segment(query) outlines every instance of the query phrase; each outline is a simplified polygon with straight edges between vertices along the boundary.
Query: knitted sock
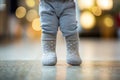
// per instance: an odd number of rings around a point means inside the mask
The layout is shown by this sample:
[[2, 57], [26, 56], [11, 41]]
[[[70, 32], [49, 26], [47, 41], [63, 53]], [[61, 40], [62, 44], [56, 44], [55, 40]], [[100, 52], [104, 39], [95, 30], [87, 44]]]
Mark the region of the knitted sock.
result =
[[55, 35], [47, 34], [43, 33], [42, 36], [41, 46], [42, 50], [42, 64], [45, 66], [52, 66], [56, 64], [57, 60], [55, 48], [56, 46], [56, 36]]
[[80, 57], [79, 54], [79, 47], [78, 36], [76, 32], [75, 34], [74, 34], [70, 36], [66, 36], [65, 38], [67, 46], [67, 56], [66, 60], [67, 58], [67, 63], [71, 65], [76, 65], [76, 66], [81, 64], [81, 62], [82, 62]]

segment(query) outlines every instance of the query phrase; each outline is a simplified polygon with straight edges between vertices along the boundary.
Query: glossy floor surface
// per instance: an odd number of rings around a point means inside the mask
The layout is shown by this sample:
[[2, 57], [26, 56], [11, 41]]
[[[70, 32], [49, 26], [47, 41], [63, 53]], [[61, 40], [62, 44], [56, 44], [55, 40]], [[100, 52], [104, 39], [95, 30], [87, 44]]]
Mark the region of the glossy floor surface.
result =
[[41, 60], [40, 42], [38, 41], [21, 40], [19, 41], [6, 44], [0, 44], [0, 80], [120, 80], [120, 41], [118, 40], [107, 40], [89, 39], [81, 39], [80, 42], [80, 54], [83, 61], [84, 62], [80, 65], [82, 66], [71, 66], [67, 64], [66, 65], [66, 60], [65, 55], [66, 57], [65, 49], [65, 45], [63, 39], [60, 38], [57, 43], [57, 50], [58, 62], [56, 66], [42, 66], [40, 62]]
[[1, 61], [0, 64], [0, 80], [120, 80], [120, 63], [118, 62], [85, 62], [80, 66], [70, 66], [61, 61], [60, 63], [59, 63], [55, 66], [41, 66], [39, 61]]

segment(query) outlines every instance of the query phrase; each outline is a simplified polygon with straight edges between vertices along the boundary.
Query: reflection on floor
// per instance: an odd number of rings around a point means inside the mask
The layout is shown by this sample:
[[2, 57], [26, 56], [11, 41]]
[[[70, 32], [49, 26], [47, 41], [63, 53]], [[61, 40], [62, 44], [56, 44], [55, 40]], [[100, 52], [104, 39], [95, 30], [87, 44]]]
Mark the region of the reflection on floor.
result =
[[120, 41], [116, 40], [105, 40], [87, 39], [81, 39], [80, 42], [80, 54], [83, 61], [84, 62], [80, 65], [82, 66], [71, 66], [67, 64], [66, 65], [65, 56], [65, 45], [63, 41], [63, 39], [59, 39], [58, 42], [57, 46], [57, 50], [58, 62], [56, 66], [42, 66], [40, 62], [41, 58], [40, 43], [39, 41], [35, 42], [27, 40], [6, 44], [7, 45], [1, 44], [0, 47], [0, 80], [120, 80], [120, 53], [120, 48], [119, 50], [120, 45]]
[[59, 63], [55, 66], [41, 66], [40, 62], [38, 61], [1, 61], [0, 64], [0, 80], [120, 80], [120, 63], [118, 62], [87, 62], [84, 63], [80, 66], [73, 66], [65, 65], [64, 62], [60, 63]]

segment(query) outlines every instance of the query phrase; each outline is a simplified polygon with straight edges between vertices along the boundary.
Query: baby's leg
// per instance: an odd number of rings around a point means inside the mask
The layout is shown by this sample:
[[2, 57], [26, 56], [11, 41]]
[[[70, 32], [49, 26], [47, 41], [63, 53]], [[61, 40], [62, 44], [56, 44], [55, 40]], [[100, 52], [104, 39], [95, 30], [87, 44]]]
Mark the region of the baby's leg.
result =
[[57, 61], [56, 52], [55, 50], [56, 46], [56, 37], [58, 26], [58, 20], [55, 14], [53, 9], [52, 9], [50, 5], [43, 1], [41, 1], [40, 6], [40, 17], [42, 29], [42, 37], [41, 42], [42, 56], [42, 64], [46, 66], [48, 66], [55, 65]]
[[81, 64], [81, 60], [79, 54], [79, 42], [78, 35], [76, 32], [75, 34], [68, 36], [65, 37], [66, 42], [67, 46], [67, 63], [73, 65], [80, 65]]
[[79, 54], [79, 39], [77, 31], [76, 15], [75, 10], [75, 3], [73, 1], [69, 1], [65, 3], [66, 5], [65, 10], [64, 8], [64, 13], [61, 15], [60, 20], [60, 27], [63, 34], [64, 37], [65, 35], [65, 38], [67, 46], [67, 63], [73, 65], [80, 65], [81, 64], [81, 60]]

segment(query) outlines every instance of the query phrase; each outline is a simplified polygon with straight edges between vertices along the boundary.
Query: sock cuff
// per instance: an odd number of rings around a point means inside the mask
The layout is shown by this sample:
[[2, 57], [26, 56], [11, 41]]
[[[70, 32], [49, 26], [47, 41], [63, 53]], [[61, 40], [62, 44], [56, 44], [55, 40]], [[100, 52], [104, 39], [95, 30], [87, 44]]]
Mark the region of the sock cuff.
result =
[[78, 33], [76, 33], [69, 36], [66, 36], [65, 39], [68, 40], [79, 40], [79, 36]]
[[44, 33], [42, 33], [42, 38], [40, 39], [45, 40], [56, 40], [56, 35]]

